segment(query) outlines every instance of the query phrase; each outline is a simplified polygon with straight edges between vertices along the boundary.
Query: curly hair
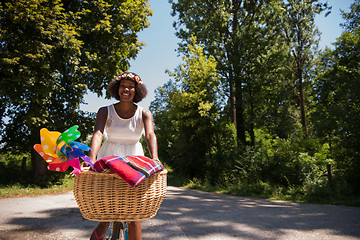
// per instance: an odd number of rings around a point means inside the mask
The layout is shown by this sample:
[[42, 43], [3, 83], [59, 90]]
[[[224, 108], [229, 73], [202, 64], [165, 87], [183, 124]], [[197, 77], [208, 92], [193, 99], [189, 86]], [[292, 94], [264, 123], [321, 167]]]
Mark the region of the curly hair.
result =
[[118, 92], [121, 80], [122, 80], [126, 79], [135, 82], [135, 95], [133, 100], [134, 104], [139, 102], [146, 97], [147, 93], [147, 90], [145, 85], [143, 84], [141, 79], [137, 74], [129, 72], [126, 72], [121, 74], [110, 82], [107, 88], [107, 90], [111, 97], [113, 97], [118, 100], [120, 100], [120, 97]]

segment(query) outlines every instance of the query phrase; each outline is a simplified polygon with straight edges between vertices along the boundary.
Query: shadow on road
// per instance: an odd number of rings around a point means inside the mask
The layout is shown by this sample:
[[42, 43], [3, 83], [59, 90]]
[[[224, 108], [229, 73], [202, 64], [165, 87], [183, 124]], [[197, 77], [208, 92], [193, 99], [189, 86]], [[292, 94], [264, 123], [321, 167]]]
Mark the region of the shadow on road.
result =
[[89, 239], [91, 233], [96, 223], [91, 221], [85, 220], [77, 207], [71, 208], [64, 208], [51, 209], [43, 211], [37, 211], [34, 216], [24, 216], [21, 214], [13, 216], [5, 224], [13, 226], [11, 229], [0, 231], [0, 239], [4, 239], [9, 240], [14, 239]]
[[300, 237], [300, 239], [331, 239], [360, 238], [360, 208], [333, 206], [328, 206], [313, 204], [301, 204], [250, 198], [245, 198], [178, 188], [169, 187], [169, 190], [156, 218], [162, 224], [156, 227], [163, 229], [163, 236], [157, 236], [163, 239], [173, 239], [165, 234], [171, 231], [174, 225], [180, 227], [187, 237], [192, 239], [292, 239]]
[[[37, 213], [42, 217], [24, 217], [20, 216], [18, 217], [14, 216], [8, 223], [13, 225], [17, 225], [23, 228], [48, 228], [49, 226], [54, 227], [61, 226], [68, 221], [73, 223], [75, 219], [81, 220], [82, 216], [78, 208], [60, 208], [58, 209], [54, 209], [38, 212]], [[67, 227], [75, 228], [76, 226], [71, 225]]]
[[[143, 239], [165, 239], [169, 240], [186, 239], [300, 239], [360, 239], [360, 208], [351, 207], [331, 206], [312, 204], [301, 204], [261, 199], [238, 197], [204, 192], [169, 186], [167, 194], [156, 217], [142, 222]], [[62, 195], [17, 199], [13, 201], [7, 200], [1, 200], [0, 210], [3, 214], [0, 218], [0, 239], [88, 239], [91, 232], [96, 224], [96, 222], [85, 220], [76, 206], [72, 193]], [[7, 208], [15, 209], [19, 205], [25, 205], [22, 210], [11, 210]]]

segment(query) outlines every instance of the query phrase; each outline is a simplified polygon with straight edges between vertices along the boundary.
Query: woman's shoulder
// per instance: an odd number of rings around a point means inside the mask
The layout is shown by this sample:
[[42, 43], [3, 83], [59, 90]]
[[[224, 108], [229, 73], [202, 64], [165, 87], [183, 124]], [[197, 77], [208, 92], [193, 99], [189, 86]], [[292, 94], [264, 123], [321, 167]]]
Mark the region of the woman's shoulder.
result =
[[98, 113], [103, 113], [108, 111], [109, 106], [102, 106], [104, 107], [100, 107], [98, 110]]
[[141, 109], [143, 117], [147, 118], [148, 117], [152, 117], [152, 115], [151, 111], [146, 108], [143, 108]]
[[97, 113], [97, 117], [107, 117], [108, 113], [108, 107], [110, 106], [104, 106], [100, 108], [99, 108]]

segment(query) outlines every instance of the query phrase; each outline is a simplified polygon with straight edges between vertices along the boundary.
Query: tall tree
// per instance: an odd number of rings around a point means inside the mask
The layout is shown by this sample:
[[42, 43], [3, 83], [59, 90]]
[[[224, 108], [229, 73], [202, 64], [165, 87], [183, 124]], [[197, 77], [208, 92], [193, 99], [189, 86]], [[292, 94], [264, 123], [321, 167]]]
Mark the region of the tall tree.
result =
[[320, 137], [324, 137], [329, 143], [331, 147], [332, 154], [336, 162], [336, 169], [339, 174], [344, 174], [352, 187], [358, 192], [360, 192], [360, 180], [359, 176], [360, 166], [360, 76], [360, 18], [359, 14], [360, 6], [360, 1], [356, 0], [351, 6], [351, 11], [348, 13], [343, 12], [343, 16], [345, 20], [344, 26], [344, 31], [334, 44], [335, 49], [326, 51], [323, 56], [319, 71], [320, 72], [316, 87], [317, 92], [317, 107], [316, 111], [313, 115], [313, 120], [316, 125], [317, 131]]
[[327, 3], [322, 3], [318, 0], [291, 0], [287, 1], [284, 1], [281, 8], [282, 12], [280, 15], [280, 21], [281, 31], [288, 46], [289, 52], [293, 59], [294, 66], [293, 74], [295, 78], [296, 86], [298, 94], [298, 99], [301, 115], [301, 123], [305, 131], [307, 130], [306, 111], [305, 80], [309, 80], [307, 74], [313, 66], [313, 61], [319, 38], [319, 32], [315, 25], [315, 16], [328, 8]]
[[218, 63], [218, 70], [224, 80], [224, 84], [228, 89], [228, 96], [230, 107], [230, 113], [231, 119], [237, 130], [237, 135], [241, 143], [245, 143], [245, 128], [246, 117], [244, 112], [246, 106], [244, 101], [245, 97], [246, 85], [252, 78], [248, 76], [248, 71], [254, 56], [252, 50], [260, 45], [253, 43], [259, 40], [260, 22], [266, 12], [265, 7], [265, 0], [255, 1], [244, 1], [240, 0], [226, 1], [182, 0], [174, 2], [170, 0], [173, 10], [173, 15], [178, 14], [178, 22], [173, 23], [177, 30], [177, 36], [187, 43], [193, 34], [196, 36], [199, 43], [201, 43], [207, 53], [215, 58]]
[[169, 74], [175, 79], [157, 90], [157, 94], [155, 100], [151, 104], [150, 108], [154, 115], [154, 120], [159, 140], [160, 152], [162, 158], [179, 173], [181, 172], [184, 176], [192, 178], [194, 177], [203, 178], [208, 174], [208, 167], [211, 161], [211, 155], [217, 145], [215, 143], [222, 133], [224, 129], [220, 127], [219, 122], [220, 117], [219, 86], [219, 80], [216, 70], [216, 62], [214, 58], [205, 56], [203, 48], [196, 44], [195, 38], [192, 38], [192, 43], [186, 48], [188, 49], [183, 59], [183, 63], [176, 68], [174, 73]]
[[2, 150], [29, 151], [34, 143], [39, 141], [39, 128], [44, 127], [61, 131], [74, 124], [82, 125], [83, 135], [91, 131], [92, 125], [91, 116], [79, 110], [79, 105], [88, 89], [100, 95], [107, 83], [115, 74], [128, 68], [130, 58], [134, 58], [143, 44], [137, 38], [137, 33], [149, 25], [147, 17], [152, 14], [147, 1], [78, 1], [18, 0], [14, 1], [2, 1], [0, 8], [0, 40], [1, 44], [0, 55], [0, 94], [2, 102], [0, 111], [1, 117], [1, 142]]

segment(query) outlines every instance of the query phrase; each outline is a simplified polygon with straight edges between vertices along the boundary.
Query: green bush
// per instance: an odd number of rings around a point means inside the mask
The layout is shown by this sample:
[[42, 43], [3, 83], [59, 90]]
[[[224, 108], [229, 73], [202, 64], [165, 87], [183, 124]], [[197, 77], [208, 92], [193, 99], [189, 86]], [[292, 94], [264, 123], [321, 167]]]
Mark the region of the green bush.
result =
[[322, 144], [318, 141], [301, 136], [295, 135], [287, 139], [273, 138], [263, 130], [258, 129], [255, 131], [256, 141], [256, 146], [247, 146], [240, 156], [234, 161], [236, 174], [242, 182], [255, 182], [258, 180], [276, 185], [287, 187], [296, 186], [303, 186], [308, 181], [316, 181], [326, 175], [326, 165], [334, 163], [330, 157], [329, 148], [328, 144]]
[[[23, 187], [34, 186], [44, 188], [55, 185], [61, 185], [66, 177], [67, 178], [71, 170], [70, 169], [65, 173], [49, 171], [49, 175], [45, 178], [41, 179], [34, 178], [30, 158], [30, 154], [17, 154], [5, 153], [0, 155], [0, 187], [8, 187], [13, 185], [17, 185]], [[27, 159], [26, 160], [26, 164], [22, 167], [23, 158]]]

